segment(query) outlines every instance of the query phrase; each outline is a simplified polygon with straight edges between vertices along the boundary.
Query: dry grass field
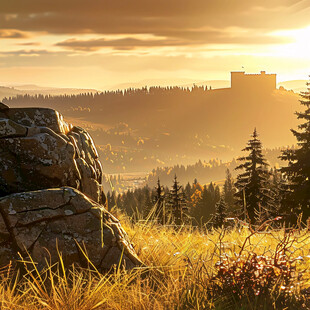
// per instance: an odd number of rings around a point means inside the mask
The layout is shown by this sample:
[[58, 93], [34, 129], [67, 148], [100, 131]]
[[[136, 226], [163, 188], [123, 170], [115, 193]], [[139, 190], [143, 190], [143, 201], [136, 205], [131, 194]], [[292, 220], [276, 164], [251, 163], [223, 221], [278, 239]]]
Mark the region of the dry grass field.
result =
[[47, 309], [71, 310], [116, 309], [122, 310], [179, 309], [310, 309], [310, 274], [309, 270], [310, 258], [310, 234], [305, 230], [286, 231], [269, 229], [268, 223], [258, 231], [252, 231], [245, 227], [241, 228], [214, 230], [208, 232], [186, 227], [176, 229], [172, 227], [163, 227], [153, 223], [133, 224], [124, 216], [118, 214], [124, 227], [127, 231], [140, 257], [147, 267], [126, 272], [117, 266], [110, 274], [102, 275], [89, 265], [89, 269], [73, 268], [67, 271], [63, 268], [60, 254], [59, 263], [53, 266], [47, 265], [45, 270], [40, 272], [35, 268], [35, 264], [28, 263], [23, 275], [6, 267], [1, 270], [0, 295], [0, 309], [22, 310]]

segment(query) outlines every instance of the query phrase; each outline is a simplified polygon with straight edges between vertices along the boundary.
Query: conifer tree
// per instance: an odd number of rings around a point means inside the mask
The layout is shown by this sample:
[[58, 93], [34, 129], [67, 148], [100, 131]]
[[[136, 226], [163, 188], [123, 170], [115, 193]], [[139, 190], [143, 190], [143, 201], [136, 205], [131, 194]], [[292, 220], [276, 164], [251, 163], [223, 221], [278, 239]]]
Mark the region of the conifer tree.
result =
[[192, 188], [189, 182], [188, 182], [186, 186], [185, 187], [185, 192], [187, 200], [189, 200], [192, 194]]
[[178, 180], [177, 182], [177, 177], [175, 174], [174, 182], [169, 194], [168, 203], [172, 219], [176, 225], [180, 225], [184, 223], [185, 217], [185, 213], [187, 210], [185, 195], [183, 191], [182, 190], [182, 186], [180, 186]]
[[286, 185], [287, 183], [281, 170], [274, 168], [275, 169], [271, 169], [270, 174], [271, 172], [271, 184], [272, 192], [274, 199], [274, 206], [276, 213], [276, 215], [281, 215], [279, 216], [285, 215], [286, 211], [284, 205], [285, 205], [284, 200], [285, 202], [286, 189]]
[[220, 199], [220, 191], [218, 186], [211, 182], [208, 187], [207, 190], [205, 200], [206, 198], [206, 213], [205, 220], [209, 220], [211, 217], [215, 212], [215, 208], [216, 204]]
[[110, 208], [111, 204], [111, 195], [109, 190], [106, 197], [107, 197], [107, 210], [110, 211], [110, 210], [111, 206]]
[[299, 148], [283, 151], [281, 159], [288, 161], [288, 166], [281, 169], [287, 177], [289, 182], [287, 188], [286, 207], [288, 213], [293, 212], [297, 214], [302, 213], [305, 221], [310, 215], [310, 83], [307, 83], [307, 91], [301, 93], [300, 104], [305, 107], [305, 112], [296, 112], [297, 118], [304, 121], [303, 123], [298, 126], [299, 131], [291, 129], [292, 133], [296, 137]]
[[124, 209], [123, 201], [122, 200], [122, 196], [119, 194], [118, 194], [116, 202], [117, 207], [120, 209]]
[[[195, 205], [192, 210], [192, 216], [197, 220], [195, 221], [199, 224], [204, 224], [208, 222], [212, 217], [213, 213], [214, 215], [216, 211], [215, 205], [220, 199], [220, 191], [218, 186], [216, 186], [211, 182], [208, 186], [204, 185], [201, 189], [201, 193], [198, 193], [199, 195], [195, 195], [195, 192], [192, 196], [192, 201], [194, 196], [195, 196]], [[200, 199], [199, 196], [200, 195]]]
[[233, 209], [234, 204], [235, 200], [234, 196], [236, 191], [234, 184], [234, 180], [233, 179], [231, 173], [229, 169], [227, 169], [226, 172], [226, 179], [223, 187], [223, 191], [224, 199], [229, 209]]
[[143, 199], [142, 204], [143, 204], [141, 209], [144, 216], [144, 218], [148, 218], [149, 215], [151, 210], [153, 209], [153, 205], [151, 197], [151, 191], [149, 187], [147, 186], [146, 186], [142, 188], [142, 195]]
[[262, 145], [255, 128], [250, 140], [248, 141], [247, 146], [241, 151], [249, 152], [249, 155], [237, 159], [243, 163], [235, 168], [237, 170], [243, 170], [243, 172], [237, 176], [237, 180], [235, 184], [237, 191], [235, 195], [239, 204], [243, 209], [242, 211], [244, 216], [249, 220], [250, 224], [254, 224], [260, 215], [259, 213], [263, 210], [266, 211], [267, 217], [269, 212], [272, 212], [273, 206], [270, 188], [270, 181], [269, 177], [270, 173], [267, 169], [268, 165], [262, 153]]
[[227, 205], [223, 196], [220, 199], [220, 201], [216, 203], [215, 208], [215, 214], [213, 218], [213, 223], [214, 227], [221, 227], [224, 225], [226, 217], [227, 217]]
[[158, 177], [157, 186], [155, 189], [155, 195], [153, 199], [154, 205], [154, 217], [156, 220], [157, 218], [160, 223], [165, 224], [166, 218], [164, 201], [165, 199], [165, 194], [163, 186], [161, 186], [160, 181], [160, 180]]
[[116, 194], [114, 190], [111, 195], [110, 190], [107, 194], [107, 205], [108, 211], [111, 211], [112, 208], [116, 206]]

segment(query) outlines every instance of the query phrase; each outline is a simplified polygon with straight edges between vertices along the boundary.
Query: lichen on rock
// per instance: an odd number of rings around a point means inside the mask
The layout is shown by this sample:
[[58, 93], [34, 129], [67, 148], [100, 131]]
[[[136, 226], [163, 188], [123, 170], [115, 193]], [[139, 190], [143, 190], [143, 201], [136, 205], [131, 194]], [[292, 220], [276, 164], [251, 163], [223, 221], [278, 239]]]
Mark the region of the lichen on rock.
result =
[[21, 192], [64, 186], [69, 186], [78, 189], [95, 201], [105, 205], [106, 199], [102, 187], [102, 180], [103, 174], [97, 151], [93, 141], [89, 134], [84, 129], [67, 124], [59, 113], [51, 109], [35, 108], [16, 108], [12, 109], [0, 110], [0, 172], [0, 196]]
[[65, 122], [60, 114], [52, 109], [30, 108], [10, 109], [0, 103], [0, 267], [7, 264], [11, 261], [17, 261], [20, 254], [24, 259], [29, 255], [37, 263], [39, 268], [44, 267], [46, 260], [55, 262], [59, 259], [58, 255], [61, 251], [66, 267], [72, 264], [82, 265], [87, 264], [85, 253], [97, 269], [102, 271], [107, 270], [120, 263], [128, 269], [138, 266], [142, 264], [118, 220], [105, 209], [106, 198], [102, 189], [103, 171], [94, 142], [87, 131], [79, 127], [75, 127]]

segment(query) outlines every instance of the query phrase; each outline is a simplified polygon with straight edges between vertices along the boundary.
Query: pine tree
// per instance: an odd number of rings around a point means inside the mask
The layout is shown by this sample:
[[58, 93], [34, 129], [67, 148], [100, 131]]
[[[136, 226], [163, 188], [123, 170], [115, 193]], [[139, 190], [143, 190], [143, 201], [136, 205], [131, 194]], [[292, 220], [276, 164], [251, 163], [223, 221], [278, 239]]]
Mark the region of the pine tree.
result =
[[213, 219], [213, 223], [214, 227], [223, 227], [225, 220], [227, 216], [227, 205], [223, 196], [222, 196], [219, 202], [216, 203], [215, 210], [216, 211], [214, 216]]
[[286, 202], [290, 202], [286, 206], [286, 211], [289, 213], [294, 213], [296, 214], [303, 213], [303, 220], [306, 220], [310, 215], [310, 83], [307, 83], [307, 91], [301, 93], [300, 104], [305, 107], [305, 112], [296, 112], [297, 118], [305, 121], [297, 127], [301, 131], [297, 131], [291, 128], [292, 133], [296, 137], [299, 148], [283, 151], [281, 159], [288, 161], [288, 166], [282, 168], [282, 172], [287, 176], [289, 182], [287, 188], [287, 196]]
[[223, 191], [224, 199], [226, 203], [228, 208], [231, 210], [233, 209], [235, 200], [234, 196], [236, 191], [234, 184], [234, 181], [231, 174], [229, 169], [227, 169], [226, 172], [226, 179], [223, 187]]
[[189, 182], [188, 182], [186, 186], [185, 187], [185, 192], [187, 200], [189, 200], [192, 194], [192, 188]]
[[107, 197], [107, 210], [110, 211], [111, 207], [111, 195], [109, 190], [106, 197]]
[[153, 212], [154, 218], [158, 220], [160, 223], [165, 224], [166, 220], [165, 204], [164, 199], [165, 201], [165, 194], [163, 186], [161, 186], [160, 181], [160, 180], [158, 177], [157, 186], [155, 189], [155, 196], [153, 197], [154, 207], [155, 208]]
[[117, 207], [120, 209], [124, 209], [124, 206], [121, 194], [118, 194], [116, 202]]
[[146, 186], [142, 188], [143, 203], [142, 210], [143, 216], [144, 218], [148, 218], [149, 215], [151, 210], [153, 209], [153, 205], [151, 197], [151, 191], [147, 184]]
[[205, 221], [208, 221], [215, 212], [216, 203], [220, 200], [220, 191], [218, 186], [211, 182], [208, 187], [207, 190], [205, 200], [206, 198], [206, 204]]
[[249, 152], [249, 155], [244, 157], [238, 158], [238, 161], [244, 162], [235, 168], [237, 170], [243, 170], [243, 173], [238, 175], [235, 185], [238, 190], [235, 195], [239, 204], [243, 209], [242, 211], [251, 224], [255, 224], [256, 220], [261, 216], [260, 211], [265, 210], [267, 215], [273, 210], [273, 203], [270, 190], [269, 178], [270, 174], [267, 169], [268, 165], [262, 153], [262, 146], [255, 127], [252, 137], [248, 142], [246, 147], [242, 151]]
[[281, 170], [275, 168], [270, 170], [272, 179], [271, 183], [272, 191], [274, 199], [274, 207], [276, 211], [276, 214], [281, 216], [285, 215], [286, 212], [284, 206], [284, 200], [286, 192], [286, 181]]
[[209, 222], [212, 217], [213, 213], [214, 215], [216, 211], [216, 204], [220, 199], [220, 191], [218, 186], [216, 186], [211, 182], [208, 186], [204, 185], [204, 186], [199, 193], [195, 194], [195, 192], [192, 196], [192, 202], [194, 197], [195, 204], [194, 208], [192, 210], [192, 215], [196, 220], [197, 223], [202, 225], [208, 222]]
[[111, 195], [110, 190], [107, 194], [107, 203], [108, 211], [111, 211], [112, 208], [116, 206], [116, 194], [114, 190]]
[[174, 182], [172, 187], [169, 193], [168, 204], [167, 202], [172, 219], [176, 225], [180, 225], [184, 223], [185, 219], [185, 214], [187, 210], [185, 195], [183, 191], [182, 190], [182, 186], [180, 186], [178, 180], [177, 182], [177, 177], [175, 174]]

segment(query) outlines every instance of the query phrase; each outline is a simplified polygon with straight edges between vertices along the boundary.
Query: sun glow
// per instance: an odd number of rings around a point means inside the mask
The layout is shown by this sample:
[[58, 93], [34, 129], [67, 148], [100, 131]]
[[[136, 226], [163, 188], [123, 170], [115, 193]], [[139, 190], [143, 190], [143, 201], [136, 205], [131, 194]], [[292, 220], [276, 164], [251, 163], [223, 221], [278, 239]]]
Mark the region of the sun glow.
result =
[[274, 32], [273, 34], [277, 36], [285, 37], [289, 38], [293, 40], [293, 42], [286, 44], [280, 45], [275, 48], [277, 53], [280, 57], [301, 58], [310, 60], [310, 43], [308, 39], [310, 38], [310, 26], [300, 29]]

